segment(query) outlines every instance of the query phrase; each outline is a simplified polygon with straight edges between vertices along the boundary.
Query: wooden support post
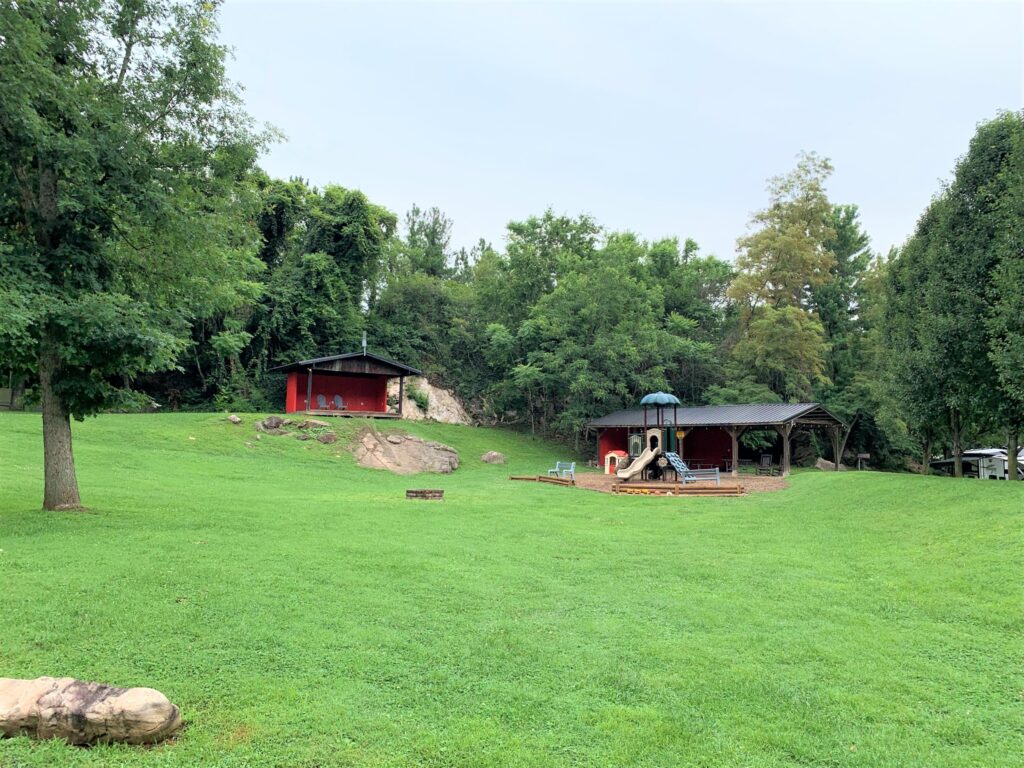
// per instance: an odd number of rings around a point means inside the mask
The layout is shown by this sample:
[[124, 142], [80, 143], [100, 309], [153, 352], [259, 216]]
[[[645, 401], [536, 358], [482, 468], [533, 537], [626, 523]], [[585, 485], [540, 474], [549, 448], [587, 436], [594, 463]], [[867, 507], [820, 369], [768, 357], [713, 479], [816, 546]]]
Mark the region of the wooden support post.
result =
[[731, 438], [731, 457], [732, 461], [731, 476], [738, 477], [739, 447], [738, 440], [746, 430], [746, 427], [739, 427], [731, 426], [725, 428]]
[[404, 376], [400, 376], [400, 382], [398, 404], [398, 412], [399, 416], [403, 416], [404, 390]]
[[790, 439], [793, 427], [792, 423], [785, 424], [776, 426], [775, 428], [782, 438], [783, 445], [782, 468], [781, 476], [785, 477], [790, 474], [791, 457], [790, 456]]
[[312, 386], [313, 375], [312, 372], [313, 368], [307, 368], [307, 389], [306, 406], [305, 410], [308, 412], [311, 408]]
[[831, 426], [829, 429], [833, 450], [835, 464], [833, 469], [839, 472], [841, 460], [842, 444], [845, 441], [841, 441], [840, 432], [841, 427], [837, 426]]

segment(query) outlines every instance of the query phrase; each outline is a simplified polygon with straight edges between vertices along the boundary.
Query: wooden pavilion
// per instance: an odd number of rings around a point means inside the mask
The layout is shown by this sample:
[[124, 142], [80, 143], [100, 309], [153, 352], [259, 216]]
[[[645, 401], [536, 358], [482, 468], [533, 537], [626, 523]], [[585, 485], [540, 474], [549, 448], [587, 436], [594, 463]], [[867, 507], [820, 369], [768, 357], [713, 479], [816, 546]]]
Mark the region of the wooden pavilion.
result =
[[[289, 413], [300, 412], [319, 415], [384, 418], [401, 418], [404, 395], [404, 377], [412, 375], [421, 375], [421, 371], [407, 365], [364, 351], [342, 354], [301, 361], [276, 367], [270, 370], [287, 374], [285, 412]], [[388, 381], [399, 378], [399, 394], [397, 411], [390, 411], [387, 402]]]
[[[740, 462], [739, 438], [748, 430], [773, 430], [779, 434], [782, 443], [781, 474], [789, 475], [791, 462], [791, 436], [795, 429], [824, 429], [829, 434], [835, 456], [840, 456], [848, 433], [847, 425], [818, 403], [773, 404], [750, 404], [672, 408], [664, 412], [663, 428], [667, 431], [663, 445], [677, 445], [680, 456], [693, 466], [718, 467], [737, 475]], [[647, 409], [641, 408], [615, 412], [590, 422], [586, 427], [597, 434], [599, 460], [603, 462], [609, 451], [629, 451], [629, 436], [646, 430], [648, 423]]]

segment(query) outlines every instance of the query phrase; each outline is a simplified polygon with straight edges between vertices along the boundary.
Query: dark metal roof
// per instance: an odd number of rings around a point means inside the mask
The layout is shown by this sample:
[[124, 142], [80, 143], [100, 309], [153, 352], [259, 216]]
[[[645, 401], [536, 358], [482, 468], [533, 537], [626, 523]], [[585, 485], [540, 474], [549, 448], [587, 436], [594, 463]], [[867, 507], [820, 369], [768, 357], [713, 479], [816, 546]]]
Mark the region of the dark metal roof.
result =
[[422, 371], [396, 361], [371, 353], [360, 351], [300, 361], [275, 367], [269, 370], [274, 371], [287, 372], [289, 371], [316, 367], [321, 364], [342, 360], [357, 358], [366, 358], [395, 368], [401, 371], [406, 375], [422, 375]]
[[[771, 404], [747, 404], [714, 406], [682, 407], [676, 408], [676, 425], [687, 427], [718, 426], [771, 426], [794, 422], [805, 424], [835, 425], [844, 423], [817, 403], [775, 403]], [[644, 423], [644, 408], [619, 411], [591, 421], [587, 426], [596, 429], [611, 427], [642, 427]], [[662, 409], [663, 419], [673, 419], [672, 408]], [[648, 410], [648, 424], [654, 419]]]

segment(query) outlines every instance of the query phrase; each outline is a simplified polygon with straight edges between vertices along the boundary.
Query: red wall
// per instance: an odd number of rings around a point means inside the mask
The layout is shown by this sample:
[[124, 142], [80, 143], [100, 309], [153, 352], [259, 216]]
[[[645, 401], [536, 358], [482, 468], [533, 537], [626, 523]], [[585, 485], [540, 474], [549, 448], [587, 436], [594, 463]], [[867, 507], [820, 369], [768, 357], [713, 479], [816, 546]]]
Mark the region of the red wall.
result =
[[680, 447], [683, 460], [689, 462], [697, 462], [714, 464], [723, 468], [726, 460], [731, 458], [731, 437], [724, 429], [716, 428], [695, 428], [688, 432]]
[[[315, 373], [313, 377], [311, 402], [313, 411], [317, 409], [317, 395], [322, 394], [327, 399], [329, 408], [333, 410], [333, 397], [340, 394], [348, 411], [384, 412], [387, 410], [387, 376], [363, 376], [349, 375], [339, 376]], [[289, 373], [286, 395], [286, 413], [307, 410], [306, 396], [307, 392], [307, 374], [300, 372]]]
[[598, 444], [598, 457], [603, 466], [604, 459], [607, 453], [613, 450], [628, 451], [628, 432], [626, 428], [607, 428], [599, 431]]
[[293, 371], [289, 373], [287, 377], [286, 396], [286, 404], [285, 409], [287, 413], [292, 413], [298, 411], [298, 396], [299, 376], [298, 372]]

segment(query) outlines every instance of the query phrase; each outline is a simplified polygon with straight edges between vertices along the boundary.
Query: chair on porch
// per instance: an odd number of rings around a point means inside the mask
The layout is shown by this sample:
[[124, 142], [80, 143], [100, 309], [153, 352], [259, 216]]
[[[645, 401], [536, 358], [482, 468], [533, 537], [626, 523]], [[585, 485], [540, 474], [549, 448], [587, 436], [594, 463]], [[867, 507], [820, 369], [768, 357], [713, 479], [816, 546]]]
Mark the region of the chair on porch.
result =
[[762, 454], [759, 463], [755, 468], [756, 475], [765, 475], [774, 476], [778, 473], [778, 469], [772, 462], [772, 454]]
[[345, 410], [346, 408], [343, 399], [340, 394], [335, 394], [333, 400], [333, 405], [334, 409], [339, 410]]
[[324, 394], [316, 394], [317, 410], [328, 410], [328, 402]]

